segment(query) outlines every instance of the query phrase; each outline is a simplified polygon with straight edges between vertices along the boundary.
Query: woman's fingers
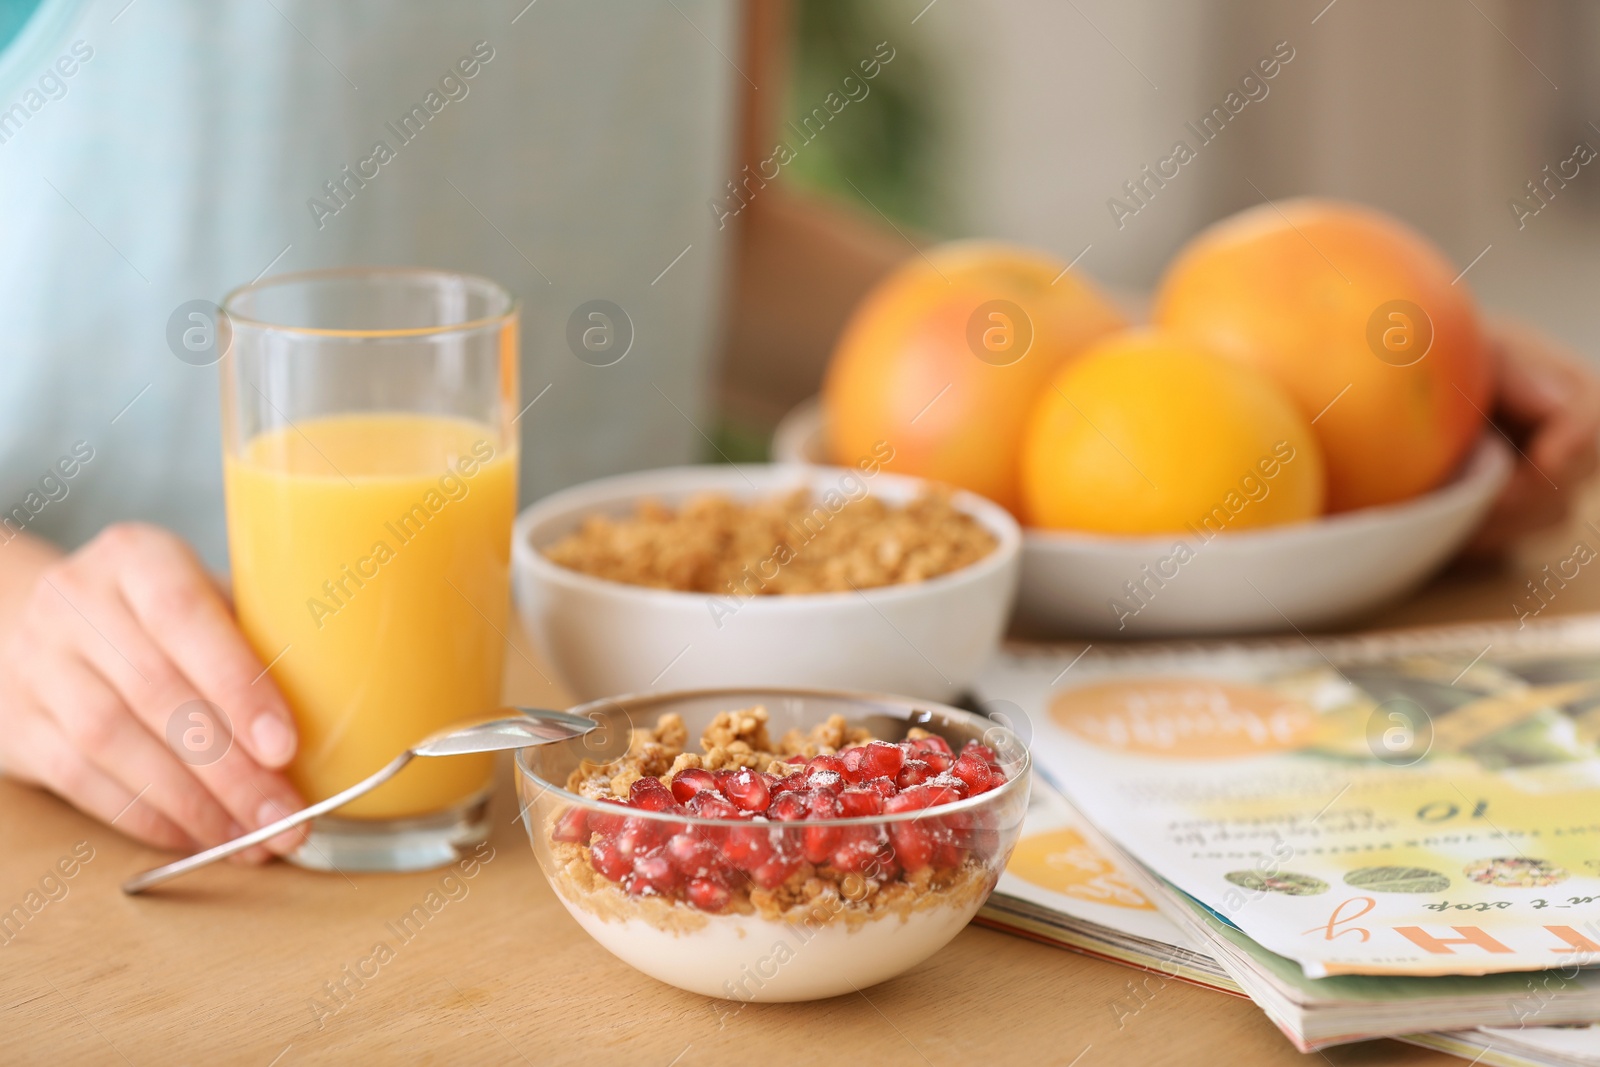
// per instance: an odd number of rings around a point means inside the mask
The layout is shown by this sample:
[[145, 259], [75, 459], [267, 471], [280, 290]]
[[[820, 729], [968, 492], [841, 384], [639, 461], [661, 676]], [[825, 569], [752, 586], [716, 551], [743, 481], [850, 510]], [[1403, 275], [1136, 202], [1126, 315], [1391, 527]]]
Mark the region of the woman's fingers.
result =
[[[50, 565], [36, 582], [21, 620], [0, 652], [0, 757], [10, 771], [46, 785], [83, 809], [150, 843], [174, 849], [214, 845], [277, 820], [304, 803], [279, 771], [295, 753], [296, 737], [287, 705], [239, 630], [224, 596], [187, 546], [170, 533], [151, 526], [121, 524], [108, 528], [86, 547]], [[299, 847], [305, 831], [293, 831], [267, 843], [280, 852]], [[12, 725], [32, 715], [32, 738], [22, 743]], [[265, 860], [269, 853], [260, 846], [240, 856]]]
[[175, 851], [192, 851], [196, 845], [193, 839], [139, 795], [91, 763], [41, 709], [32, 709], [27, 713], [14, 715], [8, 720], [9, 734], [4, 748], [7, 770], [16, 772], [59, 795], [89, 815], [152, 847]]
[[[305, 806], [283, 776], [266, 770], [284, 765], [295, 751], [296, 739], [288, 709], [262, 663], [240, 634], [216, 587], [187, 546], [164, 531], [135, 527], [125, 535], [143, 565], [119, 571], [121, 593], [139, 629], [152, 637], [157, 648], [184, 683], [166, 698], [186, 700], [177, 707], [194, 721], [185, 728], [196, 730], [204, 744], [209, 730], [220, 732], [204, 707], [190, 707], [188, 701], [203, 701], [223, 710], [234, 742], [212, 758], [189, 760], [194, 771], [250, 829], [259, 828]], [[304, 840], [304, 831], [292, 831], [271, 840], [266, 846], [279, 853], [291, 851]], [[159, 699], [152, 705], [134, 704], [150, 726], [157, 729], [164, 705]]]
[[1468, 555], [1490, 556], [1499, 554], [1521, 537], [1564, 521], [1571, 511], [1579, 485], [1600, 467], [1600, 379], [1563, 346], [1532, 329], [1511, 321], [1491, 323], [1490, 336], [1497, 374], [1495, 420], [1521, 452], [1510, 479], [1466, 551]]
[[[121, 702], [129, 724], [146, 732], [164, 751], [169, 764], [187, 776], [197, 790], [217, 802], [235, 824], [250, 831], [304, 806], [284, 776], [259, 764], [238, 735], [240, 715], [232, 708], [202, 693], [179, 666], [171, 660], [123, 598], [118, 583], [102, 581], [85, 567], [69, 564], [51, 576], [57, 596], [43, 595], [40, 611], [54, 630], [75, 635], [79, 654]], [[286, 835], [273, 842], [281, 852], [297, 847], [300, 837]], [[204, 821], [191, 831], [209, 844], [215, 828]], [[199, 807], [190, 814], [203, 819]], [[139, 769], [149, 775], [149, 764]]]
[[185, 830], [197, 843], [207, 847], [223, 842], [240, 832], [231, 816], [134, 717], [122, 699], [84, 664], [63, 659], [40, 662], [29, 678], [38, 700], [50, 710], [60, 730], [84, 758]]
[[116, 528], [116, 550], [138, 559], [138, 566], [121, 568], [117, 572], [122, 595], [142, 629], [202, 696], [227, 710], [238, 741], [261, 766], [282, 767], [293, 756], [297, 740], [288, 708], [263, 664], [245, 641], [223, 599], [191, 550], [171, 534], [154, 527], [130, 526]]
[[[198, 788], [216, 799], [236, 823], [248, 830], [256, 829], [304, 806], [284, 776], [257, 763], [240, 743], [229, 708], [201, 696], [179, 669], [141, 636], [131, 617], [122, 617], [116, 605], [101, 604], [96, 615], [107, 618], [107, 632], [117, 632], [130, 648], [129, 655], [144, 663], [149, 686], [126, 676], [115, 688], [128, 708], [128, 720], [167, 747], [171, 762], [182, 769]], [[274, 839], [275, 851], [287, 851], [298, 845], [299, 838]], [[97, 666], [114, 667], [110, 657], [102, 653]]]
[[1582, 468], [1581, 454], [1593, 454], [1600, 431], [1600, 378], [1569, 350], [1534, 329], [1516, 323], [1504, 322], [1492, 326], [1497, 375], [1496, 413], [1513, 428], [1525, 432], [1530, 461], [1553, 476], [1575, 464]]
[[1496, 409], [1523, 424], [1536, 424], [1567, 403], [1568, 384], [1557, 360], [1553, 358], [1542, 338], [1525, 327], [1502, 322], [1491, 328], [1491, 343], [1497, 378]]
[[[33, 675], [33, 685], [41, 702], [51, 709], [63, 733], [90, 762], [180, 826], [204, 848], [219, 844], [243, 834], [245, 827], [222, 799], [203, 784], [164, 738], [152, 734], [115, 691], [84, 662], [64, 658], [42, 661]], [[270, 857], [266, 852], [256, 849], [252, 858], [259, 863]]]
[[1600, 435], [1600, 394], [1592, 395], [1581, 389], [1575, 391], [1575, 404], [1560, 410], [1534, 429], [1526, 449], [1529, 461], [1564, 489], [1595, 471], [1597, 455], [1597, 439]]

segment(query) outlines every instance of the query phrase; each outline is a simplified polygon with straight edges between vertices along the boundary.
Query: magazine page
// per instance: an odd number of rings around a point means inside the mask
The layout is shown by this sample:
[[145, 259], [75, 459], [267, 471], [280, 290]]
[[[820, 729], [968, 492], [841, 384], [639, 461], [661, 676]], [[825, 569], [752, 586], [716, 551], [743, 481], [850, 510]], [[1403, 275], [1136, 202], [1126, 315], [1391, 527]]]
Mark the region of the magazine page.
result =
[[[1587, 1034], [1593, 1028], [1582, 1026], [1571, 1029], [1556, 1027], [1521, 1031], [1486, 1028], [1477, 1030], [1408, 1035], [1397, 1039], [1407, 1043], [1444, 1052], [1475, 1064], [1482, 1064], [1491, 1067], [1600, 1067], [1600, 1034]], [[1548, 1042], [1543, 1039], [1545, 1034], [1557, 1035], [1567, 1033], [1580, 1034], [1580, 1042], [1590, 1045], [1568, 1052], [1569, 1042], [1558, 1037]], [[1502, 1035], [1533, 1035], [1533, 1040], [1522, 1042]]]
[[1600, 957], [1600, 616], [1516, 628], [1468, 627], [1339, 638], [1080, 652], [1008, 650], [978, 684], [985, 709], [1011, 715], [1030, 736], [1038, 767], [1109, 839], [1271, 951], [1297, 962], [1307, 975], [1447, 975], [1577, 967]]
[[1021, 837], [995, 892], [1028, 901], [1061, 914], [1134, 937], [1195, 950], [1190, 938], [1160, 913], [1157, 906], [1115, 860], [1095, 845], [1080, 816], [1047, 782], [1036, 783]]
[[1557, 1057], [1566, 1062], [1600, 1065], [1600, 1024], [1565, 1027], [1527, 1028], [1522, 1029], [1500, 1028], [1485, 1028], [1476, 1032], [1489, 1047], [1519, 1050], [1551, 1057]]

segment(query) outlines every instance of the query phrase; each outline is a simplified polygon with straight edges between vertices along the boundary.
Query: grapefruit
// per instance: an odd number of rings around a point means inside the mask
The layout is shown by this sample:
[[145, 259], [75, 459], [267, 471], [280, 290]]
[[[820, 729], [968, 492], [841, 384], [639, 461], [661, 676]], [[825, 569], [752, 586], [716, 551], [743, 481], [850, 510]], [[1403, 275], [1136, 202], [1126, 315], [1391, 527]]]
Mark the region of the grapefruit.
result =
[[1090, 343], [1126, 325], [1119, 311], [1076, 271], [1048, 254], [1004, 243], [957, 241], [907, 260], [874, 288], [855, 309], [840, 336], [825, 379], [822, 398], [830, 454], [836, 462], [852, 467], [870, 457], [893, 456], [883, 465], [895, 471], [939, 480], [976, 492], [1012, 510], [1018, 510], [1018, 449], [1025, 417], [1053, 372]]
[[1326, 460], [1329, 510], [1340, 511], [1404, 500], [1439, 485], [1456, 468], [1477, 437], [1491, 401], [1492, 369], [1475, 302], [1449, 260], [1427, 239], [1392, 217], [1350, 203], [1305, 199], [1251, 208], [1213, 226], [1193, 239], [1172, 262], [1155, 297], [1154, 321], [1228, 358], [1268, 374], [1291, 395], [1315, 431]]
[[1259, 371], [1208, 352], [1186, 338], [1155, 330], [1138, 330], [1108, 338], [1062, 369], [1042, 394], [1026, 426], [1020, 455], [1025, 516], [1035, 526], [1128, 535], [1189, 531], [1205, 539], [1218, 533], [1311, 519], [1323, 510], [1325, 475], [1321, 451], [1312, 429], [1285, 392]]

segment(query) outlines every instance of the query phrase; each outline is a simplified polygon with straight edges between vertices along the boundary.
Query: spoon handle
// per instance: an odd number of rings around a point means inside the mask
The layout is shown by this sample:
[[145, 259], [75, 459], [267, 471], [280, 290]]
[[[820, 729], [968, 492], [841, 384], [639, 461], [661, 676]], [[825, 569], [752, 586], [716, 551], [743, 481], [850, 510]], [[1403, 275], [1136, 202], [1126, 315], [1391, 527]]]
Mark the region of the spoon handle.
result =
[[411, 761], [415, 753], [408, 749], [373, 775], [335, 795], [249, 833], [177, 861], [147, 871], [128, 880], [121, 887], [125, 894], [135, 895], [162, 882], [207, 865], [260, 843], [333, 810], [361, 796], [387, 781]]

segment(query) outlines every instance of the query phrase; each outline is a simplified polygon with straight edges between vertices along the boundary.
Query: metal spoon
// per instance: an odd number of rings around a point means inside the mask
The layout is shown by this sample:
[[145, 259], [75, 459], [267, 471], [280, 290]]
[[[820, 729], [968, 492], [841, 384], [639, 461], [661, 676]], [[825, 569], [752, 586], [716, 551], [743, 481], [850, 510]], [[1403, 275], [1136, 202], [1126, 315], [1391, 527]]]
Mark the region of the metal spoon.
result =
[[147, 871], [122, 884], [124, 893], [131, 895], [234, 854], [345, 805], [389, 780], [416, 757], [436, 757], [510, 750], [563, 741], [582, 736], [597, 728], [595, 720], [562, 712], [538, 709], [506, 708], [495, 718], [439, 732], [406, 750], [373, 775], [335, 795], [249, 833], [177, 861]]

